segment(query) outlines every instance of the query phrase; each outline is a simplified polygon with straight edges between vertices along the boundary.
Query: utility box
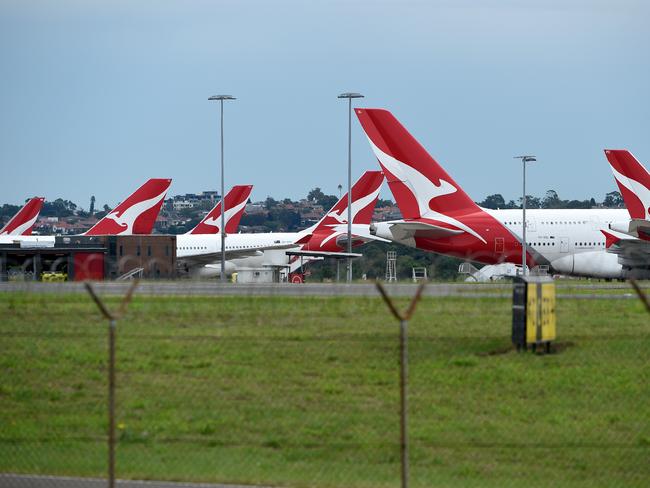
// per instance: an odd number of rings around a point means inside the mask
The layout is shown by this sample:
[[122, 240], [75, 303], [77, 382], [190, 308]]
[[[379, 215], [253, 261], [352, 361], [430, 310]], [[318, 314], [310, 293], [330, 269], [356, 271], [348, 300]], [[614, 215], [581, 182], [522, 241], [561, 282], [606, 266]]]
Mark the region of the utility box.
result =
[[547, 276], [526, 276], [516, 279], [513, 285], [513, 292], [512, 341], [518, 350], [527, 350], [529, 345], [534, 352], [540, 346], [545, 346], [546, 352], [550, 352], [550, 344], [556, 337], [556, 303], [555, 284], [552, 278]]

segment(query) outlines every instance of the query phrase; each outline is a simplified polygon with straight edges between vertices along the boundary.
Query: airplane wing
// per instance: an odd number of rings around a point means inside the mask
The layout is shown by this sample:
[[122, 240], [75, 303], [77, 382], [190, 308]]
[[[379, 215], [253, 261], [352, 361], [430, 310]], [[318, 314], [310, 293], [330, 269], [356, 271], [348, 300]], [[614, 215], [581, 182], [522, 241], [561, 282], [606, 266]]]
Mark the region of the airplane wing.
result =
[[[435, 239], [454, 236], [463, 233], [464, 231], [455, 229], [451, 229], [420, 221], [405, 221], [403, 222], [396, 222], [389, 225], [390, 231], [396, 240], [405, 240], [409, 238], [416, 237]], [[372, 224], [371, 226], [371, 234], [373, 231]]]
[[312, 251], [292, 250], [285, 253], [291, 256], [315, 257], [319, 257], [348, 258], [358, 258], [363, 256], [359, 253], [333, 252], [335, 251]]
[[[360, 240], [366, 242], [374, 241], [387, 242], [392, 242], [389, 240], [372, 234], [370, 225], [354, 224], [351, 227], [353, 241], [358, 241]], [[339, 246], [344, 247], [347, 245], [347, 224], [340, 224], [335, 226], [332, 226], [333, 230], [339, 234], [336, 239]]]

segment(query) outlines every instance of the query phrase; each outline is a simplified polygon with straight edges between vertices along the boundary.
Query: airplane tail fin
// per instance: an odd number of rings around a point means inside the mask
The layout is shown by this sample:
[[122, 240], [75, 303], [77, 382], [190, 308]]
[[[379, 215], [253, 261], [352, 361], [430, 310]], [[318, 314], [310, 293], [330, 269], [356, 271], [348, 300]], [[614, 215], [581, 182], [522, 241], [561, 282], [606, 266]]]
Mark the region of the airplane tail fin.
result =
[[390, 112], [382, 109], [363, 109], [357, 108], [355, 112], [367, 136], [371, 146], [385, 174], [390, 188], [405, 219], [433, 218], [439, 220], [440, 214], [451, 215], [460, 215], [480, 209], [475, 203]]
[[[369, 225], [378, 199], [380, 188], [385, 175], [380, 171], [366, 171], [354, 184], [351, 189], [351, 206], [352, 223]], [[338, 201], [313, 228], [313, 232], [326, 229], [333, 225], [347, 224], [348, 208], [348, 197], [347, 192]]]
[[156, 178], [150, 179], [93, 226], [83, 235], [111, 235], [150, 234], [172, 180]]
[[627, 150], [618, 150], [606, 149], [605, 154], [609, 162], [628, 211], [632, 219], [641, 219], [646, 220], [650, 219], [650, 174], [646, 168]]
[[[254, 185], [236, 185], [225, 196], [224, 201], [226, 210], [224, 216], [226, 233], [236, 233], [247, 202]], [[221, 202], [218, 202], [212, 209], [194, 228], [186, 234], [216, 234], [220, 232], [221, 218]]]
[[7, 223], [0, 231], [0, 235], [31, 235], [33, 227], [38, 217], [45, 199], [42, 197], [34, 197], [29, 200]]

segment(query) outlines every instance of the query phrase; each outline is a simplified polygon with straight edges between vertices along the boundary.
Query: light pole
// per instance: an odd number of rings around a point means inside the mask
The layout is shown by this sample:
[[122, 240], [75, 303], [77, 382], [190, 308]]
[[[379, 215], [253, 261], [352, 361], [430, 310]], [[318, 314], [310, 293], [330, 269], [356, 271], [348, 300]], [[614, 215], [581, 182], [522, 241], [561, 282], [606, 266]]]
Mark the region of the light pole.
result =
[[209, 97], [208, 101], [213, 101], [217, 100], [220, 101], [221, 136], [221, 191], [220, 189], [221, 197], [221, 220], [220, 224], [221, 244], [221, 270], [220, 281], [224, 284], [226, 280], [225, 269], [225, 239], [226, 235], [225, 230], [225, 212], [224, 189], [224, 150], [223, 115], [223, 104], [224, 100], [235, 100], [236, 98], [230, 95], [216, 95]]
[[522, 274], [524, 277], [527, 273], [526, 268], [527, 247], [526, 232], [526, 163], [536, 161], [536, 157], [532, 155], [523, 155], [514, 157], [514, 159], [521, 159], [523, 168], [523, 188], [522, 209], [523, 213], [522, 220]]
[[[348, 110], [348, 123], [349, 121], [348, 134], [348, 200], [347, 204], [348, 212], [347, 221], [348, 219], [347, 242], [347, 251], [350, 255], [352, 251], [352, 233], [351, 228], [352, 224], [351, 207], [352, 196], [351, 195], [351, 102], [353, 98], [364, 98], [360, 93], [344, 93], [338, 96], [339, 99], [348, 99], [349, 103]], [[352, 283], [352, 262], [351, 257], [348, 257], [347, 262], [347, 282]]]

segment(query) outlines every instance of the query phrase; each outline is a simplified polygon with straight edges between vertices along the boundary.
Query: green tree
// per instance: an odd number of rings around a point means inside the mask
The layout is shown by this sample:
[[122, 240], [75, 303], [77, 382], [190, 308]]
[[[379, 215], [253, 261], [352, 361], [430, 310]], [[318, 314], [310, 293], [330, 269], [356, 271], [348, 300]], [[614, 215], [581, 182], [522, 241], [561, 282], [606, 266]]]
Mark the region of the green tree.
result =
[[618, 208], [624, 206], [624, 201], [621, 195], [618, 191], [614, 191], [606, 194], [606, 196], [603, 202], [603, 206], [610, 208]]
[[268, 196], [265, 201], [265, 208], [268, 210], [270, 210], [274, 208], [278, 205], [278, 202], [274, 199], [272, 197]]
[[485, 208], [494, 209], [502, 209], [506, 207], [506, 202], [501, 194], [494, 194], [486, 197], [483, 201], [478, 203], [478, 205]]

